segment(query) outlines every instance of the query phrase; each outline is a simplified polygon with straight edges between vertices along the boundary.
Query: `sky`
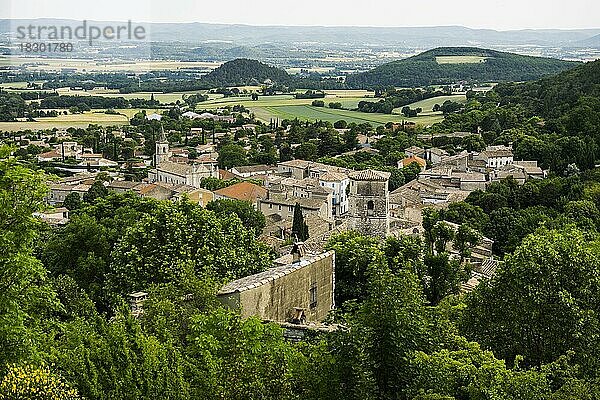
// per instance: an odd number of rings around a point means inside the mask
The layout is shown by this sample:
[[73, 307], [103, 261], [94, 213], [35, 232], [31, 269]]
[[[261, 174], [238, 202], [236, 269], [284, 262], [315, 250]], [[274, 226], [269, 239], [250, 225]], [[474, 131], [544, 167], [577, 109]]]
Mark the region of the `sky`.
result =
[[383, 26], [391, 27], [410, 26], [438, 26], [459, 25], [474, 28], [484, 28], [500, 30], [553, 28], [559, 29], [600, 28], [600, 0], [424, 0], [420, 1], [392, 0], [296, 0], [292, 1], [278, 0], [228, 0], [222, 1], [180, 0], [0, 0], [0, 18], [62, 18], [79, 20], [157, 22], [187, 22], [232, 23], [255, 25]]

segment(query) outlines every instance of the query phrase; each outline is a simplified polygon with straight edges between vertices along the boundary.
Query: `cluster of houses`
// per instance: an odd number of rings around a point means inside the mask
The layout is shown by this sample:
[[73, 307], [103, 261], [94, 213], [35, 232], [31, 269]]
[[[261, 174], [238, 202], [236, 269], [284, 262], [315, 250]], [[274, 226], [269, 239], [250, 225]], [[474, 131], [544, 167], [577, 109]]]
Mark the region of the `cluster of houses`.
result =
[[424, 149], [414, 146], [405, 150], [406, 159], [399, 161], [399, 168], [414, 163], [418, 164], [422, 169], [417, 179], [412, 181], [397, 189], [390, 194], [390, 215], [408, 224], [421, 222], [421, 212], [423, 208], [432, 206], [443, 207], [450, 203], [464, 200], [473, 190], [485, 190], [490, 183], [511, 177], [521, 184], [531, 179], [543, 179], [546, 174], [538, 165], [536, 161], [515, 161], [512, 146], [489, 146], [482, 152], [469, 152], [465, 151], [451, 156], [443, 150], [435, 148]]
[[81, 166], [90, 168], [113, 167], [118, 166], [118, 163], [104, 158], [102, 154], [94, 154], [91, 148], [86, 148], [74, 141], [65, 141], [61, 143], [53, 145], [51, 150], [37, 155], [37, 160], [41, 162], [64, 161], [69, 158], [77, 160], [80, 167]]
[[[399, 169], [415, 163], [421, 170], [416, 179], [391, 192], [388, 187], [390, 173], [374, 170], [356, 171], [311, 161], [295, 160], [280, 162], [276, 165], [248, 165], [225, 170], [219, 169], [214, 145], [201, 145], [195, 158], [190, 158], [187, 150], [171, 149], [163, 131], [156, 143], [155, 153], [147, 178], [139, 183], [117, 179], [104, 183], [108, 189], [117, 192], [133, 192], [140, 196], [175, 201], [184, 197], [203, 206], [216, 199], [235, 199], [249, 202], [266, 216], [267, 224], [260, 238], [279, 252], [280, 257], [268, 271], [232, 282], [221, 289], [218, 296], [224, 304], [241, 308], [243, 315], [256, 315], [264, 319], [284, 323], [319, 324], [334, 306], [333, 297], [335, 283], [334, 268], [335, 254], [323, 250], [327, 240], [336, 233], [352, 230], [374, 237], [423, 234], [422, 212], [425, 207], [443, 208], [451, 203], [464, 200], [472, 191], [484, 189], [493, 182], [512, 176], [520, 184], [530, 179], [542, 179], [545, 175], [535, 161], [516, 161], [510, 146], [491, 146], [480, 152], [463, 152], [451, 155], [440, 149], [412, 147], [405, 150], [406, 157], [398, 162]], [[84, 172], [51, 184], [47, 202], [58, 207], [54, 214], [44, 216], [50, 221], [68, 219], [68, 210], [60, 207], [69, 193], [85, 194], [94, 182], [96, 173]], [[494, 275], [497, 263], [492, 256], [492, 240], [484, 238], [472, 251], [469, 261], [473, 266], [472, 278], [463, 286], [463, 290], [472, 290], [480, 280]], [[309, 230], [309, 239], [302, 243], [296, 241], [292, 232], [294, 210], [298, 205], [301, 209]], [[200, 187], [203, 178], [238, 179], [238, 183], [213, 191]], [[83, 157], [86, 153], [75, 143], [64, 142], [58, 150], [61, 157]], [[131, 296], [132, 308], [140, 312], [145, 293], [140, 291]], [[459, 225], [447, 223], [455, 230]], [[448, 251], [456, 253], [450, 245]]]

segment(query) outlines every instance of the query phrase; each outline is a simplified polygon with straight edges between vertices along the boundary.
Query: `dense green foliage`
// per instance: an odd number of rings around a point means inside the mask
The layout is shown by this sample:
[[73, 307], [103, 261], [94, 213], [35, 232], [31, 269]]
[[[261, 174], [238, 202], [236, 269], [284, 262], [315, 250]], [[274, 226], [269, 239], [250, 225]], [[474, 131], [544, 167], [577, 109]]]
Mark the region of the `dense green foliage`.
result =
[[290, 83], [292, 79], [288, 73], [281, 69], [267, 65], [256, 60], [244, 59], [237, 59], [225, 63], [202, 78], [203, 82], [215, 87], [240, 86], [262, 84], [267, 80], [280, 84], [285, 85]]
[[[443, 84], [451, 84], [459, 81], [482, 82], [525, 81], [537, 79], [547, 75], [558, 73], [576, 65], [576, 63], [553, 59], [518, 55], [491, 50], [465, 47], [446, 48], [442, 47], [428, 51], [406, 59], [388, 63], [366, 72], [349, 76], [346, 81], [348, 86], [352, 88], [383, 87], [393, 86], [398, 87], [416, 87]], [[484, 62], [474, 63], [438, 63], [435, 59], [440, 56], [474, 56], [486, 58]]]

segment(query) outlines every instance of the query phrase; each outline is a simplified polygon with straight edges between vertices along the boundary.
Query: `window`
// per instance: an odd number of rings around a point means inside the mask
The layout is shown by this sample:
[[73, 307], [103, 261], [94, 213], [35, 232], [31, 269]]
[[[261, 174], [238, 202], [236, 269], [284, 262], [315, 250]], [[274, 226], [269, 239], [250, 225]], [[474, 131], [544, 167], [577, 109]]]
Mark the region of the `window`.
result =
[[316, 283], [312, 283], [309, 291], [310, 299], [310, 308], [315, 308], [317, 305], [317, 287]]
[[280, 211], [282, 210], [282, 206], [280, 204], [278, 207], [279, 212]]
[[367, 215], [372, 216], [374, 213], [374, 202], [371, 200], [370, 199], [367, 203]]

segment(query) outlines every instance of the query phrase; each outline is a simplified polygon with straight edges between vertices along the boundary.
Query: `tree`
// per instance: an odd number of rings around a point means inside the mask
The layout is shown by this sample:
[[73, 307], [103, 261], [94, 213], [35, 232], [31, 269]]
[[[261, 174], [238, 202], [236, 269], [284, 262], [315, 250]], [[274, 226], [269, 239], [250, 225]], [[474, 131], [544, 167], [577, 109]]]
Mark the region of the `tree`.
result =
[[187, 202], [179, 202], [174, 204], [161, 202], [152, 214], [143, 215], [137, 223], [128, 228], [111, 253], [112, 261], [107, 278], [107, 290], [114, 296], [120, 296], [147, 288], [152, 284], [177, 283], [186, 275], [209, 279], [234, 279], [262, 271], [271, 266], [272, 254], [267, 246], [255, 240], [254, 232], [245, 228], [236, 215], [218, 216], [213, 212]]
[[425, 319], [423, 305], [423, 298], [416, 278], [410, 271], [400, 271], [396, 274], [392, 274], [384, 263], [382, 258], [378, 257], [370, 266], [368, 272], [367, 297], [359, 309], [355, 334], [365, 337], [367, 362], [372, 372], [376, 387], [375, 392], [378, 399], [392, 399], [399, 398], [398, 394], [403, 392], [409, 382], [407, 374], [408, 369], [408, 359], [413, 351], [426, 348], [426, 342]]
[[49, 312], [57, 307], [55, 294], [47, 282], [47, 274], [41, 263], [33, 254], [34, 243], [39, 239], [38, 221], [33, 217], [33, 213], [43, 210], [47, 188], [44, 183], [48, 178], [41, 172], [28, 169], [20, 165], [10, 154], [12, 149], [6, 146], [0, 146], [0, 311], [0, 365], [4, 365], [8, 362], [18, 362], [32, 353], [38, 340], [43, 340], [36, 332], [41, 322]]
[[238, 216], [245, 228], [254, 230], [256, 236], [259, 236], [266, 224], [265, 217], [262, 212], [255, 210], [251, 203], [247, 201], [225, 199], [213, 200], [207, 204], [206, 209], [213, 211], [218, 215], [229, 215], [234, 214]]
[[[424, 293], [431, 304], [436, 305], [445, 297], [451, 294], [457, 294], [460, 289], [460, 285], [468, 280], [470, 276], [469, 266], [462, 262], [471, 249], [480, 239], [478, 235], [469, 228], [459, 228], [459, 236], [457, 241], [457, 233], [446, 223], [441, 220], [442, 213], [430, 208], [423, 210], [423, 225], [425, 232], [424, 268], [418, 274], [424, 288]], [[448, 251], [448, 244], [452, 241], [454, 247], [460, 251], [461, 261], [451, 257]]]
[[296, 203], [294, 207], [294, 212], [292, 230], [292, 234], [296, 236], [296, 238], [302, 242], [307, 240], [309, 236], [308, 227], [305, 221], [302, 213], [302, 209], [299, 203]]
[[291, 394], [295, 391], [293, 369], [294, 361], [300, 359], [300, 354], [283, 337], [283, 329], [275, 324], [266, 324], [254, 317], [244, 319], [232, 311], [221, 309], [206, 314], [202, 314], [192, 317], [189, 352], [196, 361], [197, 373], [190, 378], [194, 386], [207, 387], [208, 395], [194, 397], [197, 398], [228, 399], [237, 400], [275, 398], [292, 398]]
[[246, 150], [242, 146], [235, 144], [228, 144], [219, 149], [218, 153], [219, 153], [218, 159], [219, 167], [223, 169], [228, 169], [239, 166], [247, 165], [248, 161], [246, 157]]
[[369, 266], [376, 258], [381, 256], [381, 251], [378, 246], [378, 242], [376, 238], [361, 236], [358, 232], [350, 231], [331, 237], [326, 246], [326, 250], [334, 250], [336, 254], [335, 265], [336, 286], [335, 291], [335, 304], [341, 307], [346, 301], [353, 300], [363, 301], [367, 294], [367, 270]]
[[572, 227], [559, 230], [541, 230], [527, 237], [512, 255], [506, 257], [505, 263], [491, 281], [482, 283], [467, 298], [467, 306], [460, 326], [468, 337], [491, 349], [500, 357], [512, 362], [517, 355], [522, 355], [527, 365], [539, 366], [554, 360], [570, 351], [574, 351], [574, 362], [580, 365], [585, 373], [595, 375], [599, 364], [600, 347], [594, 338], [600, 333], [600, 322], [598, 317], [600, 282], [598, 275], [600, 268], [600, 241], [597, 236], [586, 234]]
[[108, 194], [108, 190], [102, 181], [103, 180], [96, 179], [95, 181], [88, 190], [83, 196], [83, 200], [88, 203], [92, 203], [100, 198], [106, 197]]
[[294, 156], [296, 159], [300, 159], [304, 160], [311, 161], [315, 160], [317, 156], [317, 145], [311, 142], [306, 142], [301, 144], [294, 150]]
[[81, 199], [79, 193], [75, 192], [72, 192], [67, 195], [66, 194], [63, 204], [64, 208], [65, 207], [71, 211], [76, 210], [81, 207]]

